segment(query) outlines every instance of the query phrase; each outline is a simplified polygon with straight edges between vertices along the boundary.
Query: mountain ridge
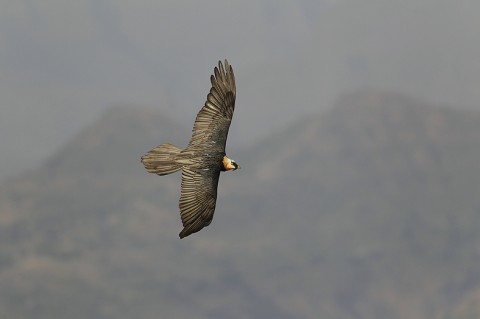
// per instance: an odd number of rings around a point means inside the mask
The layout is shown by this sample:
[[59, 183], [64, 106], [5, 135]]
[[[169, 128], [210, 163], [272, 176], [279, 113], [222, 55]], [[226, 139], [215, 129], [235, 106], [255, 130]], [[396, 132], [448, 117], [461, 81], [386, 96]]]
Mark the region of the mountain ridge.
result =
[[74, 139], [37, 170], [0, 186], [0, 313], [11, 318], [128, 318], [134, 317], [155, 318], [159, 316], [211, 318], [234, 317], [316, 318], [320, 313], [329, 318], [460, 318], [479, 313], [474, 302], [480, 291], [479, 254], [476, 248], [480, 242], [477, 232], [480, 182], [477, 164], [480, 158], [480, 114], [441, 108], [401, 95], [370, 91], [345, 96], [333, 109], [297, 122], [250, 148], [228, 152], [242, 166], [242, 170], [223, 174], [220, 181], [216, 213], [212, 224], [188, 240], [179, 240], [177, 235], [181, 228], [178, 206], [180, 174], [159, 177], [144, 171], [138, 158], [157, 143], [170, 142], [186, 145], [191, 131], [173, 123], [161, 113], [114, 108]]

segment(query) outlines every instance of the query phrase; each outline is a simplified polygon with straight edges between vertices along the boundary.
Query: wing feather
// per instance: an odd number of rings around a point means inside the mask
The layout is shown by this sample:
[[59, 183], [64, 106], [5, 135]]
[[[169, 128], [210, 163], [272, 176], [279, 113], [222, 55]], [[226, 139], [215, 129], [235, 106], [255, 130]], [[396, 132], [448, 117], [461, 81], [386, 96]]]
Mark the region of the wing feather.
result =
[[197, 115], [192, 132], [192, 136], [190, 141], [189, 146], [204, 145], [210, 145], [212, 144], [219, 145], [224, 151], [229, 129], [235, 108], [236, 89], [233, 68], [229, 65], [227, 60], [225, 60], [225, 68], [221, 61], [218, 66], [214, 70], [214, 75], [211, 76], [211, 82], [212, 86], [206, 100], [204, 105]]
[[181, 194], [179, 205], [181, 218], [184, 228], [179, 235], [182, 238], [198, 231], [207, 226], [211, 223], [215, 209], [216, 203], [218, 182], [220, 171], [209, 171], [198, 169], [191, 169], [185, 168], [182, 173]]

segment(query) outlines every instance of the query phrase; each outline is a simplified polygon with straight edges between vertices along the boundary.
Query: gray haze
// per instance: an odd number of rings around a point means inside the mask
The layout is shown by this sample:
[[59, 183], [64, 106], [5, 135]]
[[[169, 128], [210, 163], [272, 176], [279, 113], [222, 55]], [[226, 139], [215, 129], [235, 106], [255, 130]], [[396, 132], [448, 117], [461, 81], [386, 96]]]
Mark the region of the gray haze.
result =
[[300, 120], [249, 147], [228, 152], [242, 164], [242, 170], [221, 174], [215, 217], [211, 225], [180, 241], [177, 234], [182, 229], [178, 208], [180, 173], [159, 177], [146, 172], [137, 157], [167, 134], [173, 143], [187, 139], [188, 131], [174, 124], [161, 110], [113, 108], [71, 140], [37, 169], [0, 184], [0, 318], [17, 319], [147, 319], [170, 318], [221, 319], [227, 318], [318, 319], [480, 319], [480, 169], [480, 112], [443, 108], [398, 94], [366, 91], [346, 95], [331, 109]]
[[[480, 1], [404, 0], [235, 1], [2, 0], [0, 6], [0, 318], [18, 319], [241, 318], [410, 319], [480, 319], [480, 169], [480, 78]], [[209, 77], [218, 59], [229, 58], [237, 78], [237, 106], [226, 151], [243, 169], [221, 175], [215, 219], [210, 226], [182, 241], [177, 237], [181, 227], [178, 205], [180, 174], [160, 177], [147, 173], [138, 158], [157, 143], [168, 142], [186, 146], [193, 121], [210, 88]]]
[[294, 119], [327, 107], [341, 94], [366, 88], [380, 89], [404, 93], [430, 101], [454, 106], [475, 108], [480, 97], [480, 42], [477, 37], [480, 26], [480, 1], [414, 0], [389, 1], [379, 0], [328, 0], [231, 2], [219, 1], [128, 1], [124, 0], [54, 1], [3, 0], [0, 6], [0, 145], [0, 178], [37, 167], [55, 150], [111, 106], [120, 105], [148, 107], [164, 110], [185, 127], [191, 127], [195, 114], [202, 104], [209, 88], [209, 76], [218, 59], [228, 58], [235, 69], [238, 89], [238, 106], [230, 140], [233, 146], [249, 146], [260, 136], [264, 136]]

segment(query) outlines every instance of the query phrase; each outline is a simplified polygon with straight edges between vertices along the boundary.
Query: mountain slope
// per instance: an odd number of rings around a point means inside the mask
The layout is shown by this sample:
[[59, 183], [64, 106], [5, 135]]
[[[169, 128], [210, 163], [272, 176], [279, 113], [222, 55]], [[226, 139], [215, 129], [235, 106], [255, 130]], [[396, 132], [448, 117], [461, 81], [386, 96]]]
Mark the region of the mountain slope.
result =
[[[335, 297], [332, 302], [347, 311], [337, 318], [405, 318], [447, 318], [446, 313], [465, 292], [478, 285], [479, 274], [474, 265], [478, 265], [479, 257], [477, 246], [480, 240], [476, 226], [480, 221], [479, 207], [480, 175], [476, 164], [480, 158], [480, 116], [476, 113], [460, 112], [436, 107], [396, 94], [377, 94], [373, 92], [353, 94], [340, 101], [333, 110], [319, 117], [311, 117], [264, 143], [266, 147], [258, 149], [253, 160], [258, 163], [256, 175], [264, 179], [262, 189], [272, 187], [268, 202], [258, 200], [255, 221], [271, 227], [263, 231], [265, 237], [271, 236], [277, 246], [290, 247], [297, 260], [307, 258], [306, 262], [315, 265], [297, 269], [293, 273], [322, 273], [322, 289], [311, 291], [311, 306], [318, 302], [319, 291], [330, 290]], [[374, 301], [381, 309], [363, 306]], [[329, 288], [330, 278], [336, 279]]]
[[480, 157], [480, 115], [437, 107], [398, 94], [371, 92], [361, 92], [344, 97], [330, 112], [311, 116], [242, 151], [229, 148], [229, 154], [241, 164], [243, 169], [221, 176], [215, 219], [211, 225], [187, 240], [179, 240], [177, 235], [181, 228], [178, 207], [180, 174], [158, 177], [145, 172], [138, 159], [146, 150], [164, 141], [186, 146], [190, 130], [178, 127], [159, 113], [115, 108], [68, 144], [39, 169], [2, 185], [0, 195], [0, 315], [10, 318], [156, 318], [160, 317], [231, 318], [258, 317], [277, 318], [377, 318], [466, 318], [478, 316], [480, 237], [476, 228], [480, 221], [480, 172], [477, 168]]

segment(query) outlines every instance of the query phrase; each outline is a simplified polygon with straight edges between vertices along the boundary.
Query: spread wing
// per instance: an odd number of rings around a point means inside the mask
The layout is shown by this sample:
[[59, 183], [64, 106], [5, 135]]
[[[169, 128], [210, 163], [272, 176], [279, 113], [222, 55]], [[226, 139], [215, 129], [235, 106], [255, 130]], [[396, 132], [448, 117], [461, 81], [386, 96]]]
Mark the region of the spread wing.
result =
[[179, 205], [182, 221], [184, 228], [179, 235], [181, 239], [191, 234], [197, 232], [211, 223], [216, 205], [217, 189], [220, 171], [208, 169], [194, 169], [184, 168], [182, 173], [181, 194]]
[[191, 139], [189, 145], [195, 146], [198, 145], [222, 147], [224, 151], [228, 133], [235, 106], [236, 89], [233, 68], [229, 65], [227, 60], [225, 60], [225, 68], [219, 60], [219, 66], [214, 68], [214, 73], [211, 77], [212, 88], [211, 88], [204, 106], [197, 115], [194, 126]]

